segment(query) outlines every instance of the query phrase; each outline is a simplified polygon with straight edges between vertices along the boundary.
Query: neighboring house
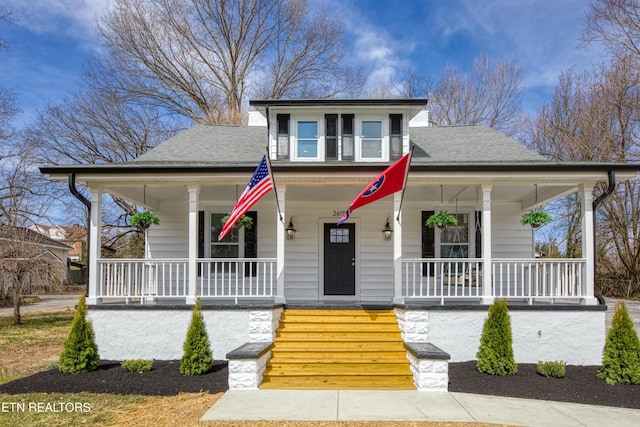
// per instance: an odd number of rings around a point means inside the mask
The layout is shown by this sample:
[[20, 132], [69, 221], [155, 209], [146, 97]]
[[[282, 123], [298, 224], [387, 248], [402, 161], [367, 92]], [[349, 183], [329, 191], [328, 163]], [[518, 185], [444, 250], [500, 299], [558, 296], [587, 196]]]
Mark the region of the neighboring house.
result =
[[87, 234], [86, 229], [78, 224], [71, 226], [56, 225], [50, 226], [38, 224], [28, 227], [52, 239], [72, 248], [68, 253], [68, 260], [76, 262], [82, 261], [83, 255], [86, 251]]
[[[132, 162], [117, 164], [54, 166], [41, 169], [55, 180], [67, 181], [68, 177], [87, 184], [91, 192], [89, 309], [103, 358], [179, 358], [192, 304], [201, 299], [216, 359], [244, 342], [273, 340], [283, 308], [394, 308], [405, 341], [433, 343], [450, 354], [453, 361], [474, 360], [488, 304], [503, 297], [510, 302], [515, 355], [518, 361], [563, 360], [573, 364], [599, 364], [604, 338], [604, 306], [599, 305], [594, 289], [594, 186], [634, 179], [640, 166], [616, 163], [558, 162], [547, 160], [497, 131], [484, 126], [429, 126], [425, 100], [263, 100], [253, 101], [248, 126], [197, 125], [173, 137]], [[540, 259], [534, 252], [534, 229], [518, 223], [522, 214], [573, 192], [582, 198], [583, 259]], [[148, 229], [149, 252], [147, 260], [100, 259], [98, 255], [103, 193], [115, 194], [155, 212], [161, 223]], [[237, 230], [220, 242], [217, 238], [223, 216], [229, 213], [268, 146], [277, 190], [266, 195], [249, 211], [256, 227]], [[344, 226], [335, 225], [356, 195], [378, 174], [409, 150], [415, 146], [405, 190], [356, 210]], [[441, 231], [425, 227], [426, 218], [443, 207], [457, 216], [458, 225]]]
[[[67, 278], [67, 267], [68, 254], [72, 248], [33, 230], [22, 227], [13, 227], [4, 225], [0, 225], [0, 262], [4, 256], [10, 255], [7, 259], [19, 258], [43, 260], [41, 266], [43, 270], [39, 271], [34, 282], [30, 283], [30, 288], [25, 290], [28, 293], [35, 291], [37, 287], [45, 287], [55, 283], [62, 284]], [[2, 293], [5, 294], [5, 289], [2, 289]]]

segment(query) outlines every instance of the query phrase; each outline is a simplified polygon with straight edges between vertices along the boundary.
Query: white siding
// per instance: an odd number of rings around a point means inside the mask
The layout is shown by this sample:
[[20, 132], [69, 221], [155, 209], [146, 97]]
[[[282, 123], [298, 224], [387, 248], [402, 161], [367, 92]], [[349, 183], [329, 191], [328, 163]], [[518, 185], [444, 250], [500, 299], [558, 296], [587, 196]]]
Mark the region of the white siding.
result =
[[[322, 296], [323, 278], [323, 231], [325, 223], [336, 223], [340, 219], [339, 215], [334, 216], [334, 209], [329, 208], [345, 209], [349, 202], [340, 201], [308, 202], [303, 203], [287, 202], [287, 222], [290, 215], [297, 231], [295, 239], [286, 242], [285, 293], [287, 298], [295, 300], [316, 300]], [[382, 231], [387, 217], [392, 218], [392, 202], [385, 200], [358, 209], [352, 215], [349, 222], [356, 222], [356, 280], [357, 292], [362, 300], [371, 301], [379, 300], [387, 301], [393, 296], [392, 243], [383, 241]]]
[[533, 229], [529, 226], [524, 226], [519, 222], [521, 214], [520, 203], [492, 202], [492, 258], [533, 258]]
[[[519, 221], [521, 213], [520, 203], [492, 202], [492, 258], [533, 258], [533, 232], [531, 227], [521, 225]], [[403, 236], [403, 258], [418, 258], [422, 256], [422, 238], [421, 231], [422, 211], [439, 209], [439, 205], [411, 203], [405, 202], [402, 209]], [[460, 206], [460, 210], [469, 208]]]
[[[174, 202], [161, 203], [157, 213], [161, 224], [149, 228], [148, 233], [151, 257], [156, 259], [167, 258], [188, 258], [188, 209], [187, 202]], [[258, 257], [267, 258], [276, 256], [275, 237], [276, 222], [277, 218], [275, 203], [271, 200], [261, 200], [251, 210], [258, 211]], [[213, 206], [202, 200], [200, 210], [225, 212], [230, 210], [233, 202], [223, 206]]]
[[160, 220], [160, 224], [156, 226], [151, 226], [148, 230], [148, 235], [150, 251], [150, 257], [155, 259], [168, 258], [188, 258], [188, 212], [187, 201], [183, 202], [167, 202], [161, 203], [159, 209], [155, 213]]

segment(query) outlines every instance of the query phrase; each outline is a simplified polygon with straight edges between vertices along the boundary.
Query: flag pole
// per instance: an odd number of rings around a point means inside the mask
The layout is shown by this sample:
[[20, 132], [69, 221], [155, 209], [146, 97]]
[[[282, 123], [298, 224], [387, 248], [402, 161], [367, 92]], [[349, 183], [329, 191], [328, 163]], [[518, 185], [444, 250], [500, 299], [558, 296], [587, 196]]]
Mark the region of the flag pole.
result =
[[408, 163], [406, 169], [402, 192], [401, 195], [400, 202], [398, 210], [398, 214], [396, 218], [396, 219], [399, 223], [400, 219], [400, 214], [404, 196], [409, 171], [412, 158], [413, 151], [415, 147], [415, 144], [412, 144], [409, 155]]
[[276, 184], [273, 173], [272, 173], [270, 156], [269, 153], [269, 149], [267, 145], [266, 149], [266, 153], [267, 165], [269, 172], [270, 177], [271, 175], [271, 180], [275, 195], [276, 203], [280, 221], [283, 221], [283, 217], [279, 203], [278, 196], [278, 194]]

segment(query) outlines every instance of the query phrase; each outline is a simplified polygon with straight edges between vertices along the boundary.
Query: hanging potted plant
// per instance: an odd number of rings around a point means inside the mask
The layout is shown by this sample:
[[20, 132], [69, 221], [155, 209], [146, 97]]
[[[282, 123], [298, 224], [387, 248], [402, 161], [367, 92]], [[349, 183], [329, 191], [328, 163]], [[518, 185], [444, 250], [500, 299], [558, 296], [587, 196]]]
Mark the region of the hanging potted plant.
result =
[[431, 215], [426, 221], [425, 225], [430, 228], [437, 227], [441, 229], [448, 226], [453, 226], [457, 225], [457, 220], [456, 216], [450, 213], [447, 210], [443, 209]]
[[148, 211], [138, 212], [131, 216], [129, 220], [129, 225], [140, 228], [140, 229], [145, 230], [151, 225], [159, 225], [160, 222], [158, 217], [152, 213]]
[[527, 213], [523, 214], [520, 221], [522, 225], [529, 225], [533, 228], [537, 228], [544, 224], [545, 224], [553, 220], [553, 218], [546, 211], [542, 210], [532, 210]]
[[[240, 227], [244, 227], [245, 229], [249, 230], [253, 228], [253, 220], [250, 216], [243, 215], [234, 226], [234, 229], [239, 229]], [[223, 226], [226, 223], [230, 216], [230, 214], [228, 214], [221, 218], [221, 222]]]

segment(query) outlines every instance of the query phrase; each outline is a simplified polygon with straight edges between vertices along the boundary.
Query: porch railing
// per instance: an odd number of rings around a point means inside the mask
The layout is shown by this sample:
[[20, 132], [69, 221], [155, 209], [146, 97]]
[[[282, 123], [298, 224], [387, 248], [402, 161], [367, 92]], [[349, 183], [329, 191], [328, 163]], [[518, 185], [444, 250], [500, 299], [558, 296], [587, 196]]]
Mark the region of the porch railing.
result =
[[525, 300], [531, 304], [534, 300], [579, 299], [584, 298], [584, 287], [586, 261], [582, 259], [493, 259], [490, 266], [491, 278], [491, 290], [485, 294], [483, 290], [483, 263], [481, 259], [417, 258], [402, 260], [403, 296], [410, 299], [440, 300], [441, 305], [448, 299], [465, 299], [487, 297]]
[[586, 261], [581, 259], [494, 259], [492, 263], [492, 295], [498, 298], [525, 297], [530, 303], [535, 299], [579, 299], [585, 296], [583, 292], [585, 275]]
[[238, 298], [247, 297], [274, 297], [276, 289], [276, 259], [259, 258], [240, 258], [231, 260], [227, 258], [197, 259], [198, 269], [197, 294], [204, 297], [219, 298], [233, 298], [237, 302]]
[[402, 260], [403, 284], [403, 293], [406, 298], [440, 299], [442, 305], [445, 299], [478, 298], [482, 296], [482, 259], [442, 258], [415, 258]]
[[[139, 298], [141, 303], [151, 299], [160, 299], [183, 298], [189, 296], [188, 259], [101, 259], [97, 261], [99, 282], [96, 296], [101, 299], [123, 299], [127, 302]], [[209, 258], [197, 260], [197, 269], [196, 296], [209, 298], [232, 299], [237, 303], [239, 298], [249, 297], [260, 298], [274, 297], [276, 288], [276, 260], [271, 258]]]
[[159, 260], [137, 259], [101, 259], [97, 261], [99, 272], [99, 282], [97, 297], [104, 299], [124, 299], [128, 300], [140, 298], [142, 303], [146, 298], [177, 298], [186, 296], [188, 289], [188, 259], [163, 259]]

